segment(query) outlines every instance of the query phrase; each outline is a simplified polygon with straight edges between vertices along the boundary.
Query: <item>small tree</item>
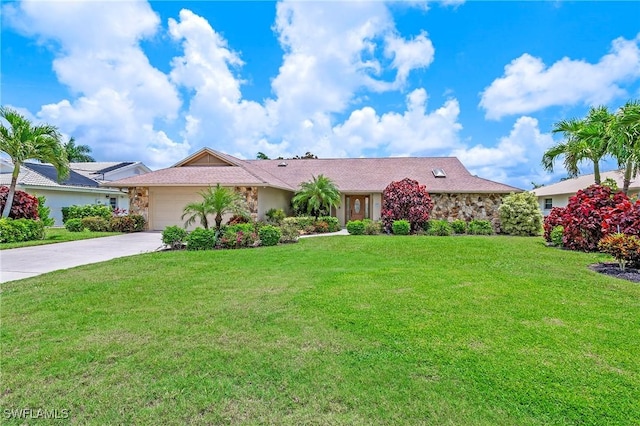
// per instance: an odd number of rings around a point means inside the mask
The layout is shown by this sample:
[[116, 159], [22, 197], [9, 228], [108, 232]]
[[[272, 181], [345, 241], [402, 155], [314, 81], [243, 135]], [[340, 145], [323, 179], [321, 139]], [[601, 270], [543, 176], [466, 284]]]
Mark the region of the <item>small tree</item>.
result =
[[247, 216], [250, 214], [247, 206], [246, 199], [239, 193], [230, 188], [222, 187], [218, 183], [215, 188], [210, 187], [205, 190], [198, 193], [202, 197], [202, 201], [188, 204], [184, 207], [182, 218], [189, 216], [184, 226], [188, 226], [199, 220], [206, 230], [209, 226], [207, 215], [215, 215], [216, 229], [220, 229], [223, 215], [230, 213], [236, 215]]
[[502, 231], [506, 234], [520, 236], [535, 236], [540, 234], [542, 227], [543, 217], [538, 204], [537, 197], [531, 192], [524, 192], [520, 193], [512, 193], [504, 198], [499, 210]]
[[316, 177], [312, 175], [312, 180], [300, 184], [301, 189], [297, 192], [292, 201], [296, 211], [304, 211], [308, 214], [315, 216], [316, 220], [320, 215], [329, 215], [331, 207], [337, 207], [340, 203], [340, 194], [339, 190], [332, 180], [321, 174]]
[[429, 220], [430, 214], [433, 207], [433, 203], [424, 185], [420, 185], [417, 181], [407, 178], [400, 181], [390, 183], [383, 192], [383, 198], [381, 214], [382, 220], [386, 231], [390, 233], [394, 221], [403, 219], [409, 221], [412, 233], [422, 228], [425, 223]]

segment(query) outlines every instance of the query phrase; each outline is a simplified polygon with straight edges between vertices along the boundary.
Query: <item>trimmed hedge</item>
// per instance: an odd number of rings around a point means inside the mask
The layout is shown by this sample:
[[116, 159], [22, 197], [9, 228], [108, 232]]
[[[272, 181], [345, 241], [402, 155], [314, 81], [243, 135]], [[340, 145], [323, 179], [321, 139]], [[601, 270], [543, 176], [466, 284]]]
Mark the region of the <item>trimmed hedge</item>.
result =
[[214, 230], [206, 229], [199, 227], [189, 233], [186, 239], [187, 241], [187, 249], [192, 251], [197, 250], [210, 250], [214, 248], [216, 243], [216, 234]]
[[38, 220], [26, 219], [20, 219], [2, 218], [0, 221], [0, 243], [11, 243], [43, 239], [45, 236], [44, 223]]
[[396, 220], [392, 222], [392, 230], [393, 234], [398, 235], [409, 235], [411, 230], [411, 225], [409, 221], [407, 220], [402, 219], [400, 220]]
[[109, 221], [101, 217], [95, 216], [97, 217], [88, 217], [81, 219], [82, 226], [90, 231], [95, 232], [106, 232], [110, 231], [110, 226]]
[[262, 227], [259, 231], [259, 236], [262, 246], [274, 246], [278, 244], [282, 235], [281, 230], [277, 227], [271, 225], [267, 225]]
[[101, 217], [106, 220], [110, 220], [112, 216], [112, 210], [110, 206], [102, 205], [74, 205], [62, 208], [63, 223], [65, 223], [71, 219], [81, 219], [87, 217]]
[[78, 218], [73, 218], [75, 219], [70, 219], [65, 222], [65, 228], [70, 232], [80, 232], [84, 231], [84, 226], [82, 222], [82, 219]]
[[354, 235], [363, 235], [365, 230], [365, 224], [360, 220], [357, 220], [353, 221], [349, 221], [346, 225], [347, 230], [349, 234]]

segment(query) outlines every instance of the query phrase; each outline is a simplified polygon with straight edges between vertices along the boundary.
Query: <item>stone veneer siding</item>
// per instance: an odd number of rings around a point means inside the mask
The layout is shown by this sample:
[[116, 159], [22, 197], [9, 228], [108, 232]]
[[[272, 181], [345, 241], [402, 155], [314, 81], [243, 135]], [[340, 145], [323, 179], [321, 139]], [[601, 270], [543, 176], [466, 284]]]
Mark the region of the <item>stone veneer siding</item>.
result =
[[134, 187], [132, 188], [128, 188], [129, 202], [130, 200], [129, 209], [129, 213], [143, 216], [145, 220], [145, 230], [148, 230], [149, 226], [149, 187]]
[[493, 227], [496, 232], [500, 232], [500, 225], [498, 209], [502, 202], [502, 197], [508, 194], [462, 194], [430, 193], [434, 206], [431, 215], [432, 219], [445, 219], [451, 221], [458, 219], [469, 221], [474, 219], [491, 221]]
[[247, 205], [252, 219], [257, 221], [258, 213], [258, 187], [234, 187], [234, 191], [238, 192], [244, 196], [247, 202]]

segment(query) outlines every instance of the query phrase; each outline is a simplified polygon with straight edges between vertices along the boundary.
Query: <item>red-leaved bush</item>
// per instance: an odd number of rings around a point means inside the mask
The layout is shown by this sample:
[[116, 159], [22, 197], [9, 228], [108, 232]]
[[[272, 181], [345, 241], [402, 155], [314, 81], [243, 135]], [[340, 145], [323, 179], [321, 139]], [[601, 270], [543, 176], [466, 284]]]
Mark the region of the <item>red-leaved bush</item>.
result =
[[381, 214], [381, 218], [386, 231], [390, 233], [392, 225], [395, 220], [408, 220], [411, 226], [411, 233], [422, 227], [429, 219], [431, 211], [433, 207], [433, 203], [424, 185], [420, 185], [417, 181], [407, 178], [402, 180], [390, 183], [383, 192], [383, 196]]
[[560, 224], [564, 227], [563, 238], [563, 246], [571, 250], [590, 251], [598, 251], [598, 241], [605, 235], [602, 227], [605, 216], [609, 214], [610, 210], [623, 202], [628, 201], [628, 197], [622, 192], [613, 193], [609, 187], [597, 185], [593, 185], [585, 189], [578, 191], [575, 196], [570, 197], [569, 203], [565, 209]]
[[627, 199], [623, 199], [620, 203], [609, 209], [603, 214], [602, 229], [604, 234], [621, 233], [627, 235], [633, 235], [640, 236], [640, 199], [634, 203]]
[[[38, 198], [25, 192], [16, 189], [14, 196], [13, 202], [9, 216], [11, 219], [21, 219], [21, 218], [37, 220], [38, 218]], [[6, 203], [9, 191], [9, 187], [3, 186], [0, 189], [0, 210], [3, 210]]]
[[544, 230], [544, 237], [547, 242], [551, 242], [551, 233], [553, 229], [557, 226], [563, 226], [563, 216], [566, 208], [560, 207], [553, 207], [550, 212], [550, 213], [544, 220], [543, 228]]

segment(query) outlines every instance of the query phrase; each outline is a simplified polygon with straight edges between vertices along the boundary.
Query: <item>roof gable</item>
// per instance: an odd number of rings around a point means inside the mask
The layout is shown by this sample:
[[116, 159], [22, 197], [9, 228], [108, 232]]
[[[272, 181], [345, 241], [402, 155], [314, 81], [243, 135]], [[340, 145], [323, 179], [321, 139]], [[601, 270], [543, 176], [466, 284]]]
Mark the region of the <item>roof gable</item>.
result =
[[238, 166], [237, 159], [217, 151], [208, 148], [204, 148], [172, 166], [173, 167], [209, 167], [232, 166]]

